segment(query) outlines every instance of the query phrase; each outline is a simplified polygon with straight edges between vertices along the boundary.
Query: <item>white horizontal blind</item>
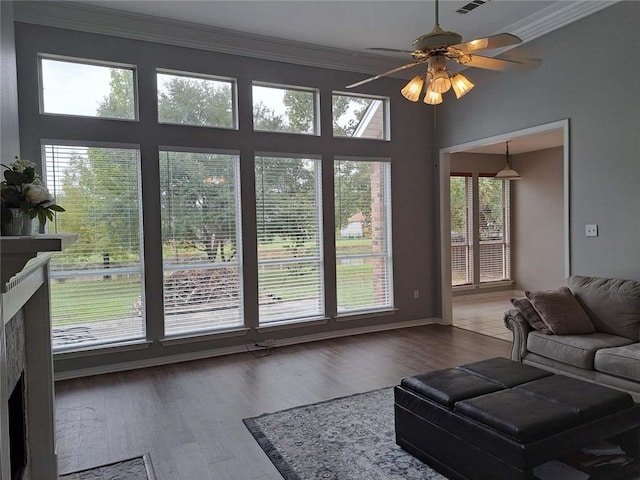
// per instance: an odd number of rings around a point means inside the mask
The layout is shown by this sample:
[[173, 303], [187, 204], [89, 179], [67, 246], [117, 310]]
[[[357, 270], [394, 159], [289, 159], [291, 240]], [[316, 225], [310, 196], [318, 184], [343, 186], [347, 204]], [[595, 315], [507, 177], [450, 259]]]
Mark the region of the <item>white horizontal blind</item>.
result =
[[230, 154], [160, 151], [161, 210], [163, 251], [165, 334], [172, 335], [242, 325], [241, 257], [240, 250], [241, 239], [239, 215], [239, 156]]
[[450, 180], [451, 248], [452, 274], [452, 286], [473, 284], [473, 241], [472, 180], [471, 175], [451, 175]]
[[43, 154], [47, 185], [66, 212], [57, 214], [55, 220], [48, 228], [51, 233], [78, 233], [78, 240], [74, 245], [53, 257], [50, 270], [51, 286], [52, 334], [54, 348], [113, 342], [145, 336], [144, 299], [142, 284], [140, 174], [140, 152], [136, 149], [76, 146], [43, 145]]
[[390, 205], [390, 161], [362, 161], [342, 159], [337, 158], [334, 165], [334, 180], [336, 217], [336, 258], [337, 308], [339, 313], [391, 307], [393, 303], [392, 292], [392, 271]]
[[509, 280], [511, 276], [510, 267], [510, 251], [509, 212], [510, 208], [509, 181], [503, 180], [497, 180], [492, 177], [484, 177], [479, 177], [479, 231], [480, 279], [481, 283]]
[[320, 161], [315, 159], [257, 156], [255, 162], [258, 253], [259, 318], [261, 324], [282, 320], [301, 319], [320, 316], [324, 311], [323, 290], [323, 254], [322, 249]]

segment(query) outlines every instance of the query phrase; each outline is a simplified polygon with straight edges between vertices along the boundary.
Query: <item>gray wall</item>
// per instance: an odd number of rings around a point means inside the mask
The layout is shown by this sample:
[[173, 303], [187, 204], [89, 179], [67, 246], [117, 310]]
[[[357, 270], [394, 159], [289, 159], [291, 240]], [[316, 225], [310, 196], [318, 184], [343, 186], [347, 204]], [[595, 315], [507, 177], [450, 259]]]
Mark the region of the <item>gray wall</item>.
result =
[[557, 288], [564, 278], [563, 249], [564, 211], [563, 192], [563, 147], [557, 147], [513, 156], [512, 161], [513, 168], [522, 176], [522, 180], [512, 182], [512, 271], [515, 287], [520, 290], [544, 290]]
[[[637, 93], [640, 80], [640, 27], [640, 2], [623, 1], [507, 53], [515, 57], [541, 58], [543, 62], [537, 70], [520, 72], [496, 72], [470, 68], [464, 72], [477, 87], [460, 100], [448, 96], [438, 111], [438, 143], [442, 148], [566, 118], [570, 119], [570, 204], [571, 270], [573, 274], [619, 277], [640, 280], [640, 159], [640, 97]], [[584, 225], [593, 223], [599, 225], [599, 237], [584, 237]]]
[[16, 71], [16, 62], [13, 17], [13, 2], [4, 1], [0, 3], [0, 15], [1, 19], [0, 34], [0, 140], [0, 157], [5, 164], [11, 162], [14, 157], [20, 155], [18, 120], [18, 105]]
[[[362, 77], [357, 74], [234, 56], [192, 49], [26, 24], [16, 23], [16, 32], [22, 151], [31, 158], [40, 158], [40, 139], [133, 143], [141, 145], [147, 312], [148, 337], [152, 342], [149, 349], [75, 358], [56, 358], [56, 371], [95, 367], [116, 362], [143, 361], [167, 355], [188, 355], [192, 352], [246, 345], [247, 337], [219, 338], [178, 345], [163, 345], [161, 328], [161, 299], [162, 275], [159, 206], [158, 145], [240, 150], [245, 294], [245, 314], [248, 326], [257, 325], [257, 272], [253, 153], [257, 151], [322, 154], [323, 171], [325, 258], [333, 258], [333, 155], [388, 157], [392, 163], [392, 198], [395, 313], [358, 317], [341, 323], [330, 317], [328, 323], [260, 334], [251, 329], [248, 338], [260, 341], [266, 338], [282, 339], [305, 335], [317, 335], [354, 328], [379, 327], [405, 321], [425, 319], [437, 316], [434, 246], [434, 226], [437, 222], [432, 202], [434, 191], [434, 168], [430, 157], [433, 127], [425, 105], [406, 102], [399, 93], [405, 81], [390, 79], [373, 82], [359, 92], [390, 96], [391, 141], [333, 138], [331, 126], [331, 93]], [[137, 65], [140, 94], [140, 122], [125, 122], [101, 119], [40, 115], [38, 109], [37, 56], [39, 52]], [[155, 67], [238, 78], [240, 130], [236, 131], [156, 124]], [[251, 80], [320, 88], [321, 101], [321, 137], [252, 132]], [[328, 259], [325, 272], [327, 311], [335, 310], [335, 270]], [[420, 299], [413, 299], [413, 290], [420, 290]]]

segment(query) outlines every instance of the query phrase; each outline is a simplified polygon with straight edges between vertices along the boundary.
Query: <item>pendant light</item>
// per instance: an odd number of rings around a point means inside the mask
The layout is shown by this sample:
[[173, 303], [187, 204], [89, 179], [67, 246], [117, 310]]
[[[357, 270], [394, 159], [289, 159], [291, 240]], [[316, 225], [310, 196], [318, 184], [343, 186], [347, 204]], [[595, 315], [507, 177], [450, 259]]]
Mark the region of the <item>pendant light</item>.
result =
[[517, 180], [523, 178], [516, 171], [512, 169], [511, 163], [511, 159], [509, 153], [509, 147], [508, 145], [509, 141], [506, 141], [506, 163], [505, 168], [496, 174], [495, 178], [503, 180]]

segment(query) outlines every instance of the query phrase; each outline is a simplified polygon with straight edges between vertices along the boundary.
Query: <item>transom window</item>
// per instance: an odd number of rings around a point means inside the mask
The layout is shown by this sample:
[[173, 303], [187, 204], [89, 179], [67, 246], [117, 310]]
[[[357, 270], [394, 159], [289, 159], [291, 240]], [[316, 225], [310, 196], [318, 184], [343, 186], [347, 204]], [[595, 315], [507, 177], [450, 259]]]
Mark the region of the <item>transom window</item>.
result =
[[334, 93], [332, 99], [333, 135], [337, 137], [363, 138], [389, 140], [388, 127], [388, 99], [383, 97], [375, 97]]
[[181, 72], [158, 70], [157, 75], [158, 105], [158, 122], [162, 123], [223, 128], [237, 128], [235, 81], [231, 79]]
[[135, 72], [135, 67], [127, 65], [67, 58], [53, 58], [40, 56], [40, 97], [42, 113], [96, 117], [129, 120], [137, 119], [137, 102]]
[[252, 90], [253, 102], [253, 120], [254, 130], [261, 131], [304, 134], [311, 135], [319, 135], [318, 112], [318, 92], [314, 89], [295, 87], [287, 87], [254, 82]]

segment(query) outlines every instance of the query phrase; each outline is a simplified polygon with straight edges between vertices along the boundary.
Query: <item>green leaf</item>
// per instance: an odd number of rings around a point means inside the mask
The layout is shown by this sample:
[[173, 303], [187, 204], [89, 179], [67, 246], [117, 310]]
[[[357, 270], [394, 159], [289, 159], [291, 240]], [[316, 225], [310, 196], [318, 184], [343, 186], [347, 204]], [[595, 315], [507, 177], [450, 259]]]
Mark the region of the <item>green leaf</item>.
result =
[[4, 173], [4, 177], [8, 184], [17, 186], [21, 185], [25, 183], [29, 183], [29, 177], [20, 172], [16, 172], [12, 170], [6, 170]]
[[49, 206], [50, 209], [57, 212], [65, 212], [66, 210], [62, 207], [55, 204], [53, 204]]

